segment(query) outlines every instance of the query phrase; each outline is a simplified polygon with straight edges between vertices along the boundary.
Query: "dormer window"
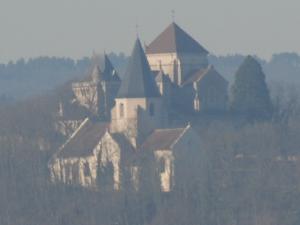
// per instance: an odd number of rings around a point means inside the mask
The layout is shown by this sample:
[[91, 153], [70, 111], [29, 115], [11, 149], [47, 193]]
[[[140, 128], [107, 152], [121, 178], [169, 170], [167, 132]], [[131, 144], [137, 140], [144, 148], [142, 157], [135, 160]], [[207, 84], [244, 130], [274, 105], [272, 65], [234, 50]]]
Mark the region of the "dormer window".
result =
[[119, 108], [119, 112], [120, 118], [123, 118], [124, 116], [124, 104], [122, 103], [120, 103]]
[[154, 104], [152, 103], [150, 103], [149, 108], [149, 112], [150, 116], [154, 116], [155, 112]]

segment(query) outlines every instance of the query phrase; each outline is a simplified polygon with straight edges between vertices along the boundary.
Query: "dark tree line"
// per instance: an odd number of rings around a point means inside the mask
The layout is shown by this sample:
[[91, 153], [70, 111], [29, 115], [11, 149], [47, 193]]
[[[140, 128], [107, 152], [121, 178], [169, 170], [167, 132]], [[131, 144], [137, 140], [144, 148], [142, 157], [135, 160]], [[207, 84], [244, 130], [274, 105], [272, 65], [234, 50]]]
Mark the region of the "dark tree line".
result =
[[[80, 78], [85, 75], [90, 62], [90, 58], [86, 57], [79, 60], [74, 60], [69, 58], [47, 57], [40, 57], [38, 58], [30, 59], [28, 60], [20, 59], [15, 62], [10, 62], [6, 64], [0, 64], [0, 96], [5, 97], [6, 99], [20, 99], [26, 97], [33, 96], [55, 88], [61, 85], [65, 82], [71, 79]], [[276, 82], [291, 84], [300, 84], [300, 57], [295, 53], [283, 53], [274, 55], [269, 62], [255, 57], [262, 66], [267, 76], [267, 80], [269, 83]], [[234, 79], [234, 75], [240, 65], [246, 56], [241, 55], [215, 56], [210, 54], [209, 60], [226, 79], [232, 83]], [[122, 75], [126, 64], [127, 58], [123, 53], [118, 54], [112, 53], [109, 56], [112, 62], [118, 71], [120, 75]]]
[[[49, 57], [40, 57], [28, 60], [20, 59], [15, 62], [10, 62], [6, 64], [0, 64], [0, 95], [10, 99], [10, 98], [18, 100], [44, 93], [47, 91], [55, 89], [69, 80], [81, 78], [85, 76], [91, 63], [91, 58], [85, 57], [78, 60], [74, 60], [69, 58]], [[126, 63], [126, 57], [122, 54], [117, 55], [117, 54], [112, 53], [108, 55], [118, 70], [122, 71], [125, 63]]]

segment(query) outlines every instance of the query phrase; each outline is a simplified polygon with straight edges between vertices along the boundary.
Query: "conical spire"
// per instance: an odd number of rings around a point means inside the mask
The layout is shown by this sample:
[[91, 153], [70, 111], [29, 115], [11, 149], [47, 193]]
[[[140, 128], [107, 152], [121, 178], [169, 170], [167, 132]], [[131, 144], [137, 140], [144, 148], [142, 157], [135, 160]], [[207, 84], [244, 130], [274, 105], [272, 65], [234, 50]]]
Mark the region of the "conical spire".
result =
[[107, 55], [105, 53], [104, 56], [104, 68], [101, 68], [103, 73], [103, 79], [106, 80], [111, 80], [114, 72], [115, 70]]
[[179, 53], [208, 54], [208, 51], [204, 48], [195, 40], [187, 33], [182, 29], [174, 22], [172, 22], [153, 42], [149, 44], [150, 45], [146, 48], [146, 52], [149, 54], [168, 53]]
[[109, 81], [113, 80], [115, 81], [119, 81], [120, 79], [115, 70], [112, 64], [107, 55], [108, 54], [103, 54], [105, 55], [101, 56], [94, 54], [93, 58], [92, 59], [93, 62], [92, 63], [94, 66], [94, 68], [91, 76], [94, 81]]
[[120, 89], [117, 98], [140, 98], [155, 97], [159, 97], [160, 95], [154, 79], [154, 76], [151, 71], [140, 41], [138, 38], [135, 43], [133, 51], [128, 63], [126, 72], [122, 80]]
[[114, 70], [112, 74], [112, 80], [115, 81], [120, 81], [121, 80], [119, 76], [115, 70]]

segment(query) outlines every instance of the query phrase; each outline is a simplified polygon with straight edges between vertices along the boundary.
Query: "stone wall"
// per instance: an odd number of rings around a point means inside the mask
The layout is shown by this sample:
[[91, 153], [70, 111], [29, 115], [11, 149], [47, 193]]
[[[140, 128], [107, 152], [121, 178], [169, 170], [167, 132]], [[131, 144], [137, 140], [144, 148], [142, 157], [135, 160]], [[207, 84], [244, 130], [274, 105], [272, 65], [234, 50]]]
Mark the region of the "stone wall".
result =
[[[81, 157], [67, 158], [63, 158], [55, 156], [49, 163], [49, 167], [51, 179], [52, 182], [59, 182], [72, 185], [77, 185], [90, 188], [97, 189], [101, 189], [100, 179], [99, 174], [100, 170], [108, 166], [108, 163], [111, 163], [113, 167], [112, 175], [113, 185], [113, 190], [119, 190], [121, 182], [121, 173], [120, 169], [121, 153], [120, 146], [113, 140], [109, 133], [106, 133], [98, 144], [89, 156]], [[107, 174], [101, 174], [104, 176]]]
[[163, 70], [165, 74], [169, 76], [172, 82], [181, 85], [189, 74], [191, 72], [195, 70], [207, 67], [208, 63], [207, 57], [206, 55], [192, 54], [182, 54], [178, 55], [177, 53], [165, 53], [163, 54], [148, 54], [147, 56], [151, 70], [156, 71]]
[[155, 154], [155, 158], [157, 162], [157, 166], [159, 175], [161, 190], [164, 192], [169, 192], [172, 190], [174, 183], [174, 157], [172, 151], [168, 150], [158, 150], [153, 154]]
[[77, 83], [73, 83], [72, 85], [72, 89], [78, 103], [83, 106], [90, 110], [93, 113], [97, 113], [98, 111], [98, 100], [99, 102], [98, 95], [99, 95], [98, 90], [97, 84], [96, 84], [92, 82], [81, 82]]
[[[165, 126], [166, 116], [166, 112], [164, 111], [163, 102], [161, 98], [132, 98], [130, 99], [116, 99], [116, 104], [113, 110], [112, 120], [111, 125], [111, 132], [117, 132], [124, 133], [131, 143], [135, 147], [142, 142], [144, 137], [150, 133], [153, 129], [157, 128], [161, 128]], [[153, 107], [153, 113], [150, 112], [151, 104]]]

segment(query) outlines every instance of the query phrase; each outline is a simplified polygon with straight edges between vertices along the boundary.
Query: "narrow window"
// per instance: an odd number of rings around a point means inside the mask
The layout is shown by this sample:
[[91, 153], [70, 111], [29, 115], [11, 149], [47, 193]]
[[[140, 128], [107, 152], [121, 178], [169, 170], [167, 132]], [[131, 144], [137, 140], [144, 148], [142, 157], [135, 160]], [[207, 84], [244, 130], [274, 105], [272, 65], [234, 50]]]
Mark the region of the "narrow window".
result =
[[119, 110], [120, 114], [120, 118], [123, 118], [124, 116], [124, 104], [122, 103], [120, 103]]
[[151, 103], [150, 102], [149, 111], [150, 116], [154, 116], [154, 115], [155, 111], [154, 113], [155, 108], [154, 110], [154, 105], [155, 104]]
[[162, 156], [159, 160], [158, 170], [160, 174], [165, 172], [166, 168], [165, 167], [165, 163], [166, 163], [164, 158]]
[[84, 163], [84, 176], [86, 177], [91, 175], [89, 164], [87, 163], [88, 162]]

